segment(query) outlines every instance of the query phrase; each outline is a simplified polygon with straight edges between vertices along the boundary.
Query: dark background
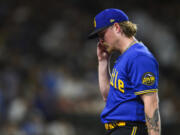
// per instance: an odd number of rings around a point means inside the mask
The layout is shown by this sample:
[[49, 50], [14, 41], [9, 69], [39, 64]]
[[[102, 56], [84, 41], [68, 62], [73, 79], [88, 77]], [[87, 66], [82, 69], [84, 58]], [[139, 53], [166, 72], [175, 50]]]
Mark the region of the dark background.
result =
[[160, 0], [127, 0], [123, 1], [119, 0], [39, 0], [0, 0], [0, 134], [3, 135], [100, 135], [104, 134], [104, 128], [100, 121], [100, 114], [104, 106], [98, 87], [97, 71], [96, 40], [88, 40], [87, 36], [93, 28], [93, 20], [95, 15], [102, 10], [108, 8], [117, 8], [121, 9], [127, 13], [131, 21], [137, 24], [138, 28], [137, 39], [145, 43], [156, 57], [160, 65], [159, 95], [160, 97], [160, 110], [162, 122], [162, 135], [175, 135], [180, 134], [180, 99], [180, 82], [180, 12], [180, 2], [176, 1]]

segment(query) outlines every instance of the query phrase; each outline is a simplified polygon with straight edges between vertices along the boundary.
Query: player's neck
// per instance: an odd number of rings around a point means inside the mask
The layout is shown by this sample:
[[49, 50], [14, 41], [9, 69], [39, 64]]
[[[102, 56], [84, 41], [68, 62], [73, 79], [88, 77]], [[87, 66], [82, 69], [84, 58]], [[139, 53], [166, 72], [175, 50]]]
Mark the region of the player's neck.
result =
[[134, 38], [136, 37], [131, 37], [133, 38], [124, 38], [121, 42], [121, 44], [119, 50], [120, 48], [120, 53], [122, 54], [123, 53], [134, 44], [138, 41]]

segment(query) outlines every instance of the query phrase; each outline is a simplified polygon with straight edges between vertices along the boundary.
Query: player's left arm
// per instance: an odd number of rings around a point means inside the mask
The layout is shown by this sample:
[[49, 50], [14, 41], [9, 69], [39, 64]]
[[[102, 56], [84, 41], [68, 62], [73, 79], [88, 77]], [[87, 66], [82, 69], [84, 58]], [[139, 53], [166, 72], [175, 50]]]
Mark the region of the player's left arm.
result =
[[148, 93], [140, 95], [140, 96], [144, 103], [144, 107], [146, 122], [148, 129], [148, 135], [160, 135], [161, 133], [161, 123], [159, 109], [159, 102], [158, 93], [156, 92], [151, 92], [153, 93]]

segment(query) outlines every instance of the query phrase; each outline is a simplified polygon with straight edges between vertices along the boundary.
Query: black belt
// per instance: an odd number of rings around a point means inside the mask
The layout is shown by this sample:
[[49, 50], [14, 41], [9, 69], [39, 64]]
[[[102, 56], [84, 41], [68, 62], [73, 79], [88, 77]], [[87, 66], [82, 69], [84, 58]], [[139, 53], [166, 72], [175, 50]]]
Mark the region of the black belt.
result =
[[106, 130], [110, 130], [118, 127], [128, 127], [141, 126], [146, 126], [146, 123], [144, 122], [131, 122], [127, 121], [129, 122], [123, 121], [115, 121], [117, 122], [105, 123], [105, 128]]

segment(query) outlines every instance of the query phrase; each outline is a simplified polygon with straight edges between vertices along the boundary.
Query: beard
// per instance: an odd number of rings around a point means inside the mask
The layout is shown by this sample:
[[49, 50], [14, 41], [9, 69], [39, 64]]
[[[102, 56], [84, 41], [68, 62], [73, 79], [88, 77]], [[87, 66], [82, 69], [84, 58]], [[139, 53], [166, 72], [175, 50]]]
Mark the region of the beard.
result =
[[103, 41], [103, 46], [104, 46], [107, 53], [110, 54], [115, 50], [112, 46], [113, 45], [108, 44], [110, 43], [104, 42]]

